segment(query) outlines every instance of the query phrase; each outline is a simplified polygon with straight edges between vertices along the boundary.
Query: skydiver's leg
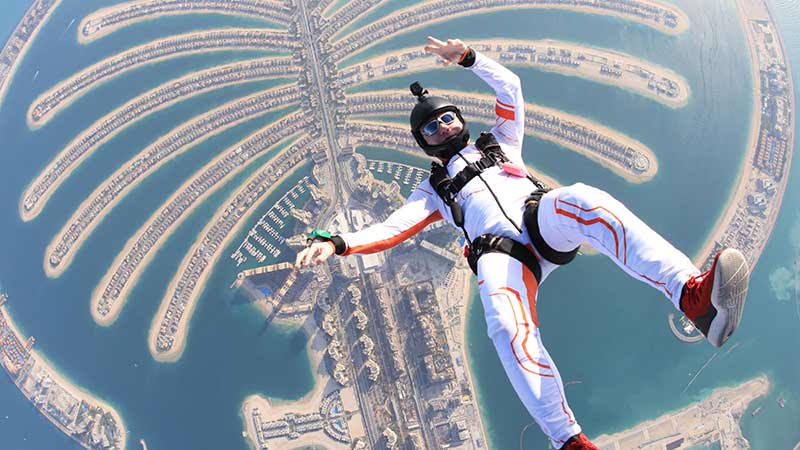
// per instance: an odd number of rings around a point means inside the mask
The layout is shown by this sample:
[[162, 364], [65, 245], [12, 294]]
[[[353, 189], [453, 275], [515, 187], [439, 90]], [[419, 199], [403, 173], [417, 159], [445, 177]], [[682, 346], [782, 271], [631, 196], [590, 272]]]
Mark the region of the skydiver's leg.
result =
[[556, 449], [560, 449], [569, 438], [580, 433], [581, 429], [567, 403], [561, 379], [554, 363], [545, 349], [540, 337], [535, 307], [538, 289], [538, 285], [532, 273], [518, 261], [502, 253], [488, 253], [481, 256], [478, 263], [478, 281], [488, 329], [488, 335], [492, 340], [507, 375], [520, 399]]
[[586, 241], [611, 259], [633, 277], [648, 284], [664, 293], [680, 311], [681, 290], [689, 278], [700, 273], [689, 258], [650, 228], [623, 205], [606, 192], [581, 183], [554, 189], [543, 196], [539, 205], [538, 220], [543, 238], [553, 248], [560, 251], [568, 251]]

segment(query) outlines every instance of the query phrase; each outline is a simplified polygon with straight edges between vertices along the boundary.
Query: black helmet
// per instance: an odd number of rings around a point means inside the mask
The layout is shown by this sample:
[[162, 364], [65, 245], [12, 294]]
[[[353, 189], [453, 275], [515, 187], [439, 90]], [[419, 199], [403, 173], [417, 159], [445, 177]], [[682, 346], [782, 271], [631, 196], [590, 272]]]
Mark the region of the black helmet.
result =
[[[411, 131], [418, 144], [429, 156], [448, 160], [467, 145], [469, 138], [469, 131], [458, 107], [441, 97], [427, 96], [428, 91], [423, 89], [419, 82], [413, 82], [410, 87], [412, 94], [416, 96], [418, 100], [411, 113], [410, 117]], [[431, 145], [426, 142], [420, 130], [433, 116], [445, 111], [453, 111], [457, 116], [463, 125], [462, 131], [438, 145]]]

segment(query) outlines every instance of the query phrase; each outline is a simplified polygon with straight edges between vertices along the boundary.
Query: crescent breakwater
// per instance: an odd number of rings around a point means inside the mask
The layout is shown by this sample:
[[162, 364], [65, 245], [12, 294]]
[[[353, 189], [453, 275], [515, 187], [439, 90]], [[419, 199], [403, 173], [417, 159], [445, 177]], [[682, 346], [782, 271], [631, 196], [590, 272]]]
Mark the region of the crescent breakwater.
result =
[[777, 220], [784, 194], [789, 181], [789, 174], [795, 143], [795, 99], [793, 82], [786, 52], [766, 3], [762, 0], [737, 0], [739, 15], [749, 45], [753, 83], [753, 105], [747, 150], [738, 180], [727, 207], [715, 225], [710, 237], [695, 257], [695, 263], [705, 269], [710, 267], [715, 254], [725, 247], [738, 248], [743, 252], [751, 268], [756, 265], [765, 247]]
[[[683, 11], [670, 5], [653, 2], [632, 0], [623, 3], [609, 0], [552, 0], [548, 1], [524, 0], [474, 0], [454, 3], [446, 0], [431, 0], [418, 5], [394, 12], [383, 18], [332, 42], [330, 58], [340, 61], [346, 56], [360, 52], [399, 33], [406, 33], [422, 27], [470, 14], [507, 9], [517, 10], [525, 8], [560, 9], [596, 14], [609, 15], [651, 27], [661, 32], [676, 35], [686, 30], [689, 25], [689, 19]], [[353, 2], [353, 8], [362, 3], [371, 3], [375, 0], [362, 0]], [[342, 26], [328, 27], [330, 33], [344, 29]], [[320, 26], [329, 25], [323, 21]]]
[[236, 50], [287, 51], [298, 47], [297, 43], [286, 31], [265, 29], [220, 29], [179, 35], [147, 43], [101, 61], [81, 71], [42, 94], [32, 103], [27, 114], [28, 125], [32, 130], [44, 125], [54, 116], [90, 90], [126, 72], [152, 63], [192, 54]]
[[[547, 108], [526, 104], [526, 133], [532, 134], [577, 152], [597, 162], [630, 182], [639, 183], [652, 179], [658, 171], [657, 157], [647, 146], [623, 134], [585, 119]], [[413, 106], [413, 100], [401, 90], [364, 93], [350, 96], [347, 107], [350, 115], [374, 115], [407, 113]], [[475, 94], [468, 96], [456, 91], [436, 90], [440, 93], [463, 107], [464, 113], [482, 122], [494, 123], [495, 119], [493, 112], [494, 97], [485, 95]], [[399, 131], [392, 129], [392, 133], [396, 135]]]
[[2, 103], [19, 64], [24, 57], [42, 27], [62, 0], [34, 0], [30, 7], [12, 33], [0, 52], [0, 103]]
[[103, 144], [109, 141], [129, 127], [153, 113], [211, 90], [242, 83], [270, 79], [296, 76], [299, 71], [289, 58], [280, 58], [271, 57], [230, 64], [194, 73], [181, 78], [167, 82], [135, 98], [99, 119], [76, 137], [53, 159], [29, 185], [21, 197], [19, 208], [21, 218], [25, 221], [32, 220], [40, 214], [49, 200], [59, 187], [81, 163], [96, 151]]
[[300, 96], [296, 84], [285, 87], [271, 89], [231, 102], [181, 125], [149, 146], [121, 167], [89, 196], [85, 199], [65, 225], [47, 247], [44, 260], [45, 273], [50, 277], [60, 276], [71, 263], [77, 250], [109, 211], [114, 206], [141, 181], [160, 167], [197, 144], [239, 123], [294, 104]]
[[145, 0], [124, 3], [100, 9], [86, 16], [79, 24], [77, 38], [79, 43], [86, 44], [106, 36], [127, 26], [169, 15], [200, 14], [219, 14], [249, 17], [265, 20], [279, 25], [286, 26], [291, 22], [291, 12], [280, 3], [264, 0]]
[[198, 299], [211, 272], [211, 268], [219, 258], [223, 249], [243, 224], [243, 219], [253, 213], [252, 208], [258, 204], [258, 200], [274, 191], [280, 184], [280, 180], [300, 168], [307, 155], [314, 151], [313, 139], [309, 138], [295, 143], [279, 157], [268, 162], [244, 183], [240, 189], [227, 199], [206, 226], [181, 263], [177, 272], [171, 282], [151, 325], [148, 342], [151, 354], [157, 360], [164, 362], [173, 362], [178, 360], [184, 348], [190, 320]]
[[20, 391], [43, 416], [51, 423], [81, 446], [92, 450], [109, 449], [122, 450], [126, 449], [127, 433], [123, 419], [114, 408], [79, 387], [60, 374], [44, 356], [34, 349], [35, 341], [33, 337], [26, 338], [14, 324], [4, 304], [7, 298], [6, 294], [0, 294], [0, 362], [4, 370]]
[[[588, 47], [580, 44], [551, 40], [524, 41], [503, 39], [499, 40], [484, 40], [466, 43], [472, 48], [508, 66], [527, 67], [578, 77], [618, 87], [649, 98], [672, 108], [680, 108], [687, 104], [691, 95], [688, 81], [671, 70], [637, 58], [611, 50]], [[376, 80], [442, 68], [442, 64], [438, 57], [419, 48], [405, 48], [371, 58], [367, 61], [340, 68], [340, 81], [343, 87], [350, 89]]]

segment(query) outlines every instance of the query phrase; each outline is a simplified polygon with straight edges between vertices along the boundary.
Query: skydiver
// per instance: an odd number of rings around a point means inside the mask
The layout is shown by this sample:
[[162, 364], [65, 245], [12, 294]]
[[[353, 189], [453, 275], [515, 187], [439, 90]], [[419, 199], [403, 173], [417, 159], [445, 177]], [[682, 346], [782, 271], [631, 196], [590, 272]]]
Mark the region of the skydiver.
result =
[[460, 228], [466, 237], [469, 264], [477, 276], [488, 332], [509, 379], [522, 402], [554, 447], [563, 450], [597, 450], [583, 432], [568, 404], [559, 372], [541, 341], [535, 305], [539, 286], [555, 268], [570, 261], [584, 241], [611, 259], [628, 274], [660, 291], [693, 322], [713, 346], [720, 347], [739, 325], [748, 287], [749, 267], [740, 250], [726, 249], [716, 255], [709, 271], [702, 273], [691, 261], [608, 193], [582, 183], [551, 189], [528, 174], [521, 155], [524, 130], [524, 103], [519, 76], [457, 39], [442, 41], [429, 36], [424, 50], [439, 57], [446, 66], [459, 65], [469, 69], [496, 91], [496, 124], [471, 144], [468, 128], [459, 108], [444, 98], [432, 96], [417, 83], [412, 84], [412, 94], [418, 99], [410, 115], [411, 133], [424, 152], [435, 160], [430, 178], [421, 182], [403, 205], [382, 222], [356, 232], [334, 235], [317, 229], [311, 234], [310, 245], [297, 255], [295, 269], [322, 262], [332, 255], [368, 254], [389, 249], [424, 229], [428, 224], [442, 219]]

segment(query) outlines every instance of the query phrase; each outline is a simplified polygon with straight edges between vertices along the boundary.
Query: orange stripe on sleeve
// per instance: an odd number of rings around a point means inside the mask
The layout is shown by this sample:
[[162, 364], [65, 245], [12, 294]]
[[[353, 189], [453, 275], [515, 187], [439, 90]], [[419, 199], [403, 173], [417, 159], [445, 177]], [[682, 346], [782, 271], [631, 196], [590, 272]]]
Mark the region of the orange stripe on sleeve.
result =
[[514, 108], [514, 106], [510, 104], [505, 104], [507, 103], [502, 102], [498, 99], [496, 99], [496, 102], [501, 105], [505, 107], [513, 110]]
[[438, 210], [433, 213], [421, 221], [404, 231], [392, 237], [379, 241], [363, 245], [350, 248], [342, 255], [344, 256], [356, 253], [361, 254], [368, 254], [380, 252], [393, 247], [404, 241], [417, 233], [423, 229], [429, 224], [442, 219], [441, 213]]
[[495, 108], [496, 115], [502, 118], [509, 120], [515, 120], [515, 114], [513, 110], [511, 110], [507, 109], [499, 104], [496, 104], [496, 110]]

